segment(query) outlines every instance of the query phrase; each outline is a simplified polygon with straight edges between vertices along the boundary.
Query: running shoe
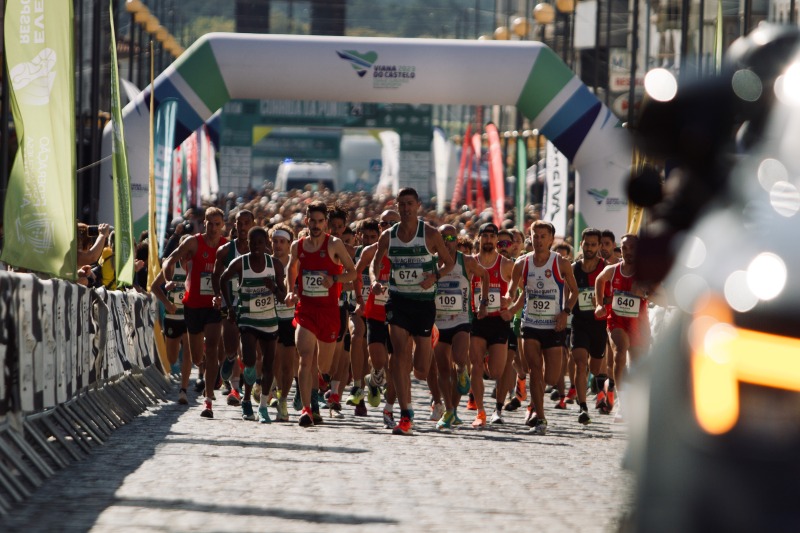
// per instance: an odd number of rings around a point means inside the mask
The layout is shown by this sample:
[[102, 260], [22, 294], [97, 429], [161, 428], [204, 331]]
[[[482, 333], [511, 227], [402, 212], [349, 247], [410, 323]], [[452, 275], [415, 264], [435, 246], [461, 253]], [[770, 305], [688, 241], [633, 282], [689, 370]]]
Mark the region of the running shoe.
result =
[[481, 428], [486, 426], [486, 415], [485, 411], [478, 411], [475, 418], [471, 424], [473, 428]]
[[495, 424], [504, 424], [504, 420], [500, 411], [495, 410], [492, 415], [490, 420], [490, 424], [494, 425]]
[[452, 429], [454, 420], [454, 414], [450, 411], [445, 411], [442, 417], [437, 421], [436, 428], [439, 430], [447, 430]]
[[385, 429], [394, 429], [395, 423], [392, 412], [388, 410], [384, 409], [383, 412], [383, 421]]
[[203, 393], [205, 388], [205, 384], [204, 379], [200, 378], [196, 380], [194, 388], [197, 393]]
[[352, 406], [356, 406], [362, 402], [364, 398], [364, 393], [363, 388], [359, 387], [353, 386], [349, 395], [346, 401], [346, 404]]
[[281, 398], [276, 409], [276, 421], [281, 422], [289, 422], [289, 416], [286, 399]]
[[457, 413], [454, 409], [453, 415], [453, 419], [452, 424], [454, 427], [463, 425], [464, 424], [463, 420], [458, 417]]
[[582, 409], [578, 418], [578, 421], [580, 424], [587, 425], [591, 422], [591, 419], [587, 411], [583, 410]]
[[262, 424], [270, 424], [271, 420], [268, 412], [268, 408], [264, 406], [260, 406], [258, 410], [258, 422]]
[[328, 400], [328, 404], [330, 411], [330, 418], [343, 418], [344, 415], [341, 412], [342, 407], [341, 406], [340, 399], [339, 395], [335, 393], [330, 393]]
[[361, 417], [367, 417], [368, 415], [368, 411], [365, 403], [362, 398], [362, 401], [355, 406], [354, 415], [354, 416]]
[[[231, 381], [225, 380], [222, 381], [221, 393], [224, 397], [225, 396], [229, 395], [232, 389], [232, 386], [230, 382]], [[221, 387], [216, 387], [219, 388]]]
[[458, 393], [462, 395], [467, 394], [471, 386], [469, 371], [465, 365], [461, 372], [459, 372], [457, 376], [457, 380], [456, 384]]
[[467, 405], [465, 409], [473, 411], [477, 410], [477, 405], [475, 401], [474, 396], [472, 392], [469, 392]]
[[613, 410], [615, 403], [615, 391], [611, 390], [607, 393], [606, 397], [606, 401], [607, 409], [609, 413]]
[[239, 393], [236, 389], [232, 389], [227, 398], [227, 404], [231, 406], [241, 406], [241, 397]]
[[275, 396], [272, 396], [269, 400], [269, 407], [276, 408], [279, 402], [279, 398]]
[[557, 388], [554, 388], [550, 393], [550, 399], [553, 401], [558, 401], [560, 397], [560, 394]]
[[551, 385], [546, 385], [545, 388], [544, 393], [546, 394], [550, 394], [554, 389], [555, 388]]
[[534, 422], [536, 419], [536, 413], [533, 409], [533, 405], [529, 405], [526, 410], [526, 414], [525, 423], [528, 426], [532, 427]]
[[566, 397], [566, 403], [571, 404], [575, 403], [575, 401], [577, 398], [577, 391], [575, 387], [570, 387], [570, 388]]
[[315, 425], [319, 425], [323, 424], [324, 421], [318, 409], [316, 411], [313, 406], [312, 404], [312, 410], [311, 408], [313, 422]]
[[490, 397], [494, 399], [495, 397], [496, 399], [497, 392], [496, 387], [493, 387], [493, 388], [490, 394]]
[[513, 412], [517, 410], [522, 405], [519, 399], [516, 395], [506, 402], [503, 408], [504, 410]]
[[181, 389], [179, 393], [179, 396], [178, 403], [182, 405], [186, 405], [188, 404], [188, 400], [187, 393], [185, 389]]
[[606, 395], [604, 391], [600, 390], [597, 394], [596, 399], [596, 409], [600, 409], [604, 407], [605, 405], [605, 401]]
[[393, 428], [392, 433], [394, 435], [404, 435], [409, 436], [413, 434], [411, 418], [407, 417], [401, 417], [400, 422]]
[[520, 404], [527, 399], [527, 395], [525, 379], [521, 379], [517, 378], [517, 384], [515, 387], [515, 397], [519, 400]]
[[226, 357], [222, 364], [220, 368], [220, 376], [223, 380], [227, 381], [231, 378], [235, 361], [236, 363], [236, 358], [230, 359]]
[[554, 408], [557, 409], [562, 410], [566, 410], [567, 408], [566, 402], [565, 398], [559, 398], [557, 403], [555, 404]]
[[293, 401], [293, 409], [296, 411], [301, 411], [303, 407], [302, 402], [301, 396], [299, 392], [297, 390], [294, 398]]
[[213, 414], [212, 405], [210, 401], [206, 400], [204, 404], [204, 408], [200, 415], [201, 417], [208, 418], [213, 418]]
[[367, 381], [368, 379], [374, 387], [382, 387], [386, 386], [386, 377], [385, 370], [381, 370], [375, 373], [374, 369], [367, 377]]
[[303, 427], [309, 427], [314, 425], [314, 420], [312, 411], [308, 407], [304, 407], [301, 413], [298, 424]]
[[367, 401], [371, 407], [375, 408], [380, 405], [381, 398], [381, 394], [379, 386], [375, 385], [371, 375], [366, 376], [367, 390]]
[[430, 416], [429, 420], [433, 421], [437, 421], [441, 419], [444, 414], [445, 410], [445, 406], [441, 403], [434, 403], [432, 406], [431, 416]]
[[529, 432], [530, 434], [541, 435], [547, 435], [547, 420], [543, 419], [535, 418], [532, 426]]
[[250, 401], [241, 401], [242, 415], [242, 419], [245, 420], [252, 421], [256, 419], [253, 411], [252, 402]]
[[256, 382], [253, 386], [251, 393], [254, 400], [254, 401], [259, 402], [261, 397], [262, 392], [262, 388], [261, 384], [257, 381]]
[[245, 367], [242, 374], [244, 378], [245, 383], [249, 385], [255, 384], [257, 377], [256, 369], [255, 366], [248, 366], [250, 367]]

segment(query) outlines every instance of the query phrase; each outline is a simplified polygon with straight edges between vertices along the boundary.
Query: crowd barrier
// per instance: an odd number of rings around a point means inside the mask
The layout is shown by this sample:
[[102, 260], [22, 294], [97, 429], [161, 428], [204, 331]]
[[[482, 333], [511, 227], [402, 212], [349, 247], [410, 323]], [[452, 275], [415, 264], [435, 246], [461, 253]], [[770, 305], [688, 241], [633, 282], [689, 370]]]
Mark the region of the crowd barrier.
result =
[[115, 429], [129, 422], [148, 407], [165, 400], [171, 387], [156, 351], [154, 340], [154, 322], [157, 316], [155, 299], [149, 294], [91, 289], [62, 280], [44, 280], [30, 274], [0, 272], [0, 515], [7, 514], [14, 504], [22, 501], [59, 469], [90, 454], [94, 447], [103, 445]]

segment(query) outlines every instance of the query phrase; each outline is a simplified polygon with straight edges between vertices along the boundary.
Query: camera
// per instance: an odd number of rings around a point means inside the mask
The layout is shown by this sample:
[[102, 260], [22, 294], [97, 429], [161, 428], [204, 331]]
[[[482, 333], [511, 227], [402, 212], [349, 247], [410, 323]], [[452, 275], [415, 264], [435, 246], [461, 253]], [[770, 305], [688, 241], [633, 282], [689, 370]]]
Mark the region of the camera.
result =
[[[87, 226], [87, 236], [90, 237], [97, 237], [99, 234], [99, 226], [97, 225], [89, 225], [91, 226]], [[114, 231], [114, 230], [113, 226], [110, 226], [110, 231]]]

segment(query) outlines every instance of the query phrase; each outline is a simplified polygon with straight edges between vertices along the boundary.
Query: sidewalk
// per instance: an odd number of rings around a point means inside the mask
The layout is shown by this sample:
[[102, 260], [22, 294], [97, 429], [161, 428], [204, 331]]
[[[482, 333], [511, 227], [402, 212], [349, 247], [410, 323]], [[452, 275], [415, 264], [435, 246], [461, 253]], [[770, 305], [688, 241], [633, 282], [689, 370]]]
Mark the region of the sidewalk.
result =
[[57, 473], [26, 503], [0, 522], [0, 531], [228, 532], [271, 531], [456, 531], [547, 531], [613, 532], [631, 500], [631, 476], [619, 467], [626, 443], [625, 427], [592, 410], [592, 424], [586, 427], [577, 424], [577, 407], [561, 412], [548, 407], [549, 435], [531, 436], [523, 424], [524, 408], [505, 415], [506, 426], [474, 430], [467, 426], [475, 414], [465, 410], [458, 412], [467, 425], [450, 433], [439, 433], [428, 419], [426, 387], [414, 381], [415, 436], [393, 436], [381, 426], [381, 409], [370, 409], [368, 418], [355, 418], [348, 406], [343, 420], [326, 419], [324, 425], [305, 430], [296, 425], [298, 414], [290, 408], [291, 423], [263, 425], [240, 420], [241, 409], [226, 405], [218, 390], [214, 420], [200, 418], [201, 398], [193, 398], [188, 408], [174, 402], [156, 407], [115, 432], [106, 445], [95, 450], [92, 456]]

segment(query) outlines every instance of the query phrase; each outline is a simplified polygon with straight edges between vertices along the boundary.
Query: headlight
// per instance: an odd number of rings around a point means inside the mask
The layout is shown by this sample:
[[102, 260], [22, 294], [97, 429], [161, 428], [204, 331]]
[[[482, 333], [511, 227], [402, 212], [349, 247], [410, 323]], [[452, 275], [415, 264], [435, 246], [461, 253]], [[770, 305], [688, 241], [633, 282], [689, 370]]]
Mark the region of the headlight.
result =
[[[702, 429], [711, 434], [719, 435], [730, 431], [740, 420], [742, 400], [739, 395], [742, 390], [748, 391], [747, 404], [764, 404], [763, 388], [781, 391], [800, 392], [800, 339], [740, 328], [734, 324], [732, 312], [723, 299], [715, 297], [703, 298], [693, 317], [689, 332], [694, 410], [698, 422]], [[788, 402], [776, 401], [775, 405], [783, 405], [788, 415], [797, 420], [797, 401]], [[742, 383], [758, 386], [742, 388]]]

